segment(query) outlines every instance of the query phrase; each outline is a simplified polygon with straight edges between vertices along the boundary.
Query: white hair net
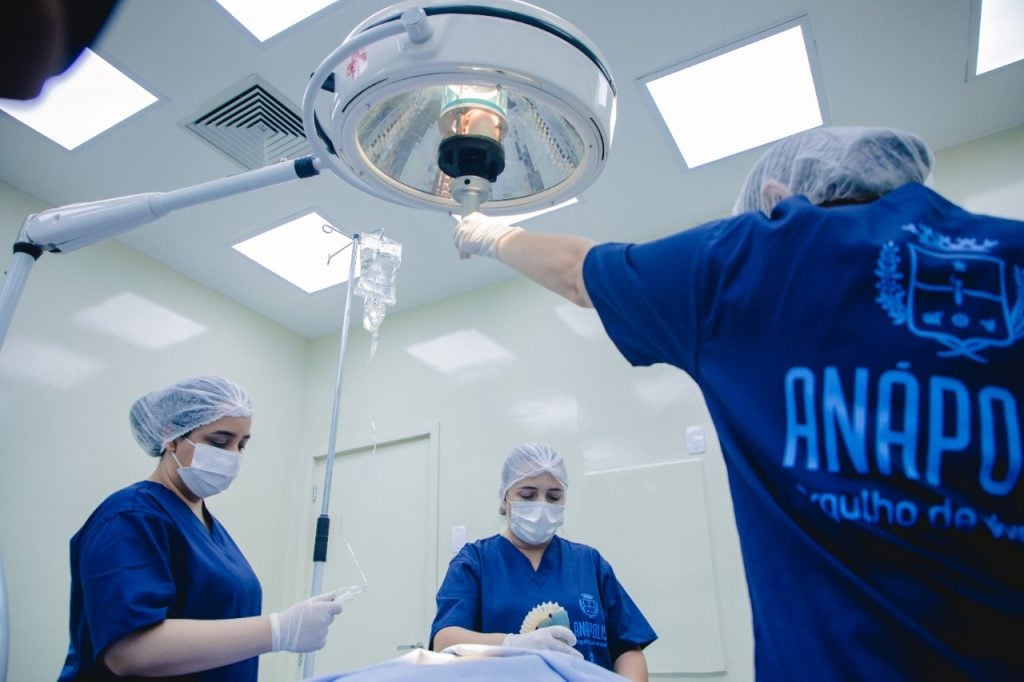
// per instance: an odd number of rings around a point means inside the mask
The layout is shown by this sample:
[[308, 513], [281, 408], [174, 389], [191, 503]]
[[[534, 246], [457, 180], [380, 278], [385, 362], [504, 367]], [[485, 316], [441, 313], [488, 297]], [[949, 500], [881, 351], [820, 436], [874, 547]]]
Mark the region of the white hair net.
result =
[[516, 447], [506, 456], [502, 470], [501, 485], [499, 492], [499, 501], [503, 501], [509, 489], [516, 483], [524, 479], [549, 473], [559, 481], [564, 488], [568, 488], [568, 476], [564, 460], [561, 454], [550, 445], [538, 443], [526, 443]]
[[130, 410], [130, 423], [133, 435], [147, 453], [154, 456], [159, 456], [168, 442], [195, 429], [227, 416], [249, 417], [253, 414], [252, 402], [245, 390], [229, 380], [214, 376], [198, 376], [185, 379], [164, 388], [145, 395], [135, 401]]
[[923, 182], [928, 176], [933, 163], [933, 156], [925, 143], [915, 134], [888, 128], [847, 127], [821, 127], [792, 135], [774, 144], [754, 166], [746, 180], [733, 209], [733, 215], [756, 210], [770, 216], [772, 208], [788, 194], [763, 191], [765, 183], [774, 181], [785, 186], [791, 195], [803, 195], [816, 205], [834, 201], [869, 201], [908, 183]]

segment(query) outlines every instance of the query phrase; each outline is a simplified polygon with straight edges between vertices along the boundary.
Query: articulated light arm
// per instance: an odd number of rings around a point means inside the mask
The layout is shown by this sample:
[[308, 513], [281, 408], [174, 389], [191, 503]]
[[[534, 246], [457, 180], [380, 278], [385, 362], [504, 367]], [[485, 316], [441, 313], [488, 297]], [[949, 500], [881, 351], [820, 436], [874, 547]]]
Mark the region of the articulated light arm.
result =
[[164, 193], [146, 193], [60, 207], [29, 216], [23, 225], [19, 241], [36, 245], [50, 252], [67, 252], [81, 248], [135, 228], [176, 210], [296, 179], [314, 176], [319, 173], [320, 161], [312, 157], [305, 157], [292, 161], [286, 161], [251, 171]]
[[309, 156], [298, 159], [168, 192], [140, 194], [54, 208], [28, 216], [13, 248], [14, 254], [0, 290], [0, 349], [5, 339], [13, 314], [35, 260], [45, 251], [58, 253], [72, 251], [128, 231], [176, 210], [196, 205], [293, 180], [316, 176], [320, 171], [320, 160]]

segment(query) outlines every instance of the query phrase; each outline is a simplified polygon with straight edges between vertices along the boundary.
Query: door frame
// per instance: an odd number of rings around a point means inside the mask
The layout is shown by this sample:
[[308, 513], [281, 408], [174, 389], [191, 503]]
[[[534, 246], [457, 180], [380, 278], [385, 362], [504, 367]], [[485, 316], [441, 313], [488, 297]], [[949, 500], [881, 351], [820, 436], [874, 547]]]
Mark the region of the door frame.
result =
[[[350, 439], [337, 445], [333, 454], [334, 458], [371, 451], [375, 448], [426, 438], [428, 442], [428, 453], [426, 491], [426, 508], [424, 515], [425, 531], [427, 542], [425, 574], [428, 580], [424, 606], [427, 619], [423, 626], [425, 632], [429, 631], [436, 605], [435, 600], [438, 582], [439, 488], [439, 422], [433, 421], [385, 431], [368, 440], [366, 438]], [[326, 465], [327, 454], [318, 454], [311, 457], [312, 472], [315, 472], [320, 464]], [[314, 486], [322, 486], [323, 479], [313, 481]], [[307, 541], [312, 551], [312, 536]]]

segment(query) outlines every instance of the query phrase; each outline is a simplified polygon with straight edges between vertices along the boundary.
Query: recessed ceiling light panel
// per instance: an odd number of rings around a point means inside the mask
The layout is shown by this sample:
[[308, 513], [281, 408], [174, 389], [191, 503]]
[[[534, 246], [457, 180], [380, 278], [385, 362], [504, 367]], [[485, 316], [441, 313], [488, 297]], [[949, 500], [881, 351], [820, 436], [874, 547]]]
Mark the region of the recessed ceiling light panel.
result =
[[1019, 0], [974, 0], [972, 10], [973, 15], [972, 38], [972, 55], [974, 66], [970, 73], [980, 75], [1024, 59], [1024, 3]]
[[0, 100], [0, 108], [19, 120], [67, 149], [72, 150], [157, 101], [155, 96], [87, 47], [67, 71], [48, 80], [39, 96], [30, 101]]
[[822, 125], [824, 105], [816, 87], [806, 20], [799, 20], [713, 52], [644, 79], [645, 90], [689, 169], [766, 144], [798, 132]]
[[[484, 209], [489, 214], [506, 215], [558, 204], [573, 197], [594, 181], [606, 162], [614, 124], [615, 86], [598, 50], [574, 27], [553, 14], [517, 0], [498, 0], [485, 5], [435, 0], [422, 3], [401, 3], [374, 15], [356, 27], [314, 75], [311, 87], [323, 75], [331, 76], [333, 91], [329, 112], [317, 117], [329, 142], [315, 141], [313, 147], [330, 144], [335, 154], [320, 148], [318, 154], [337, 174], [368, 193], [400, 204], [458, 212], [467, 205], [459, 197], [463, 177], [481, 178], [488, 183]], [[371, 40], [372, 36], [408, 21], [407, 9], [421, 6], [425, 33]], [[309, 89], [303, 109], [306, 129], [310, 130], [312, 113]]]

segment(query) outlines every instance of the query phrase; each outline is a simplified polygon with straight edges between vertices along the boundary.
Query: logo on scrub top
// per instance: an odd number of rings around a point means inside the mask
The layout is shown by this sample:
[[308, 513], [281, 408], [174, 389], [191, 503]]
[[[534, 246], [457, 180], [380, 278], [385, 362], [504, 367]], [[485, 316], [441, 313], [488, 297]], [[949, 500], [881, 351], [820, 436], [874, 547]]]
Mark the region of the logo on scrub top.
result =
[[930, 338], [946, 348], [938, 353], [942, 357], [966, 357], [981, 363], [988, 362], [980, 353], [987, 348], [1009, 346], [1024, 335], [1024, 269], [1012, 267], [1017, 299], [1010, 307], [1006, 282], [1006, 262], [987, 253], [999, 243], [989, 239], [979, 244], [974, 238], [953, 239], [935, 232], [931, 227], [909, 224], [902, 227], [917, 237], [917, 243], [908, 243], [909, 265], [909, 292], [899, 283], [904, 276], [900, 269], [900, 247], [891, 241], [883, 244], [877, 262], [877, 301], [896, 325], [906, 324], [909, 330], [919, 337]]
[[598, 601], [590, 594], [582, 593], [579, 598], [579, 604], [580, 608], [585, 615], [590, 618], [595, 618], [599, 612], [600, 609]]

